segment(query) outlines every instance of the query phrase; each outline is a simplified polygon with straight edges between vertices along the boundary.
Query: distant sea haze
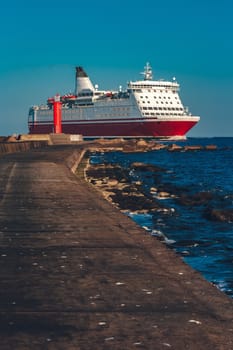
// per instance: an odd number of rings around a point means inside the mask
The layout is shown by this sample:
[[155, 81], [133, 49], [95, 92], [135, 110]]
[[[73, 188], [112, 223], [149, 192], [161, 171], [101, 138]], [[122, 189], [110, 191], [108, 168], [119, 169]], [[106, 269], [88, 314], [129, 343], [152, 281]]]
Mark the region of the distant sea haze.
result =
[[[146, 229], [148, 233], [162, 240], [183, 257], [184, 261], [200, 272], [206, 279], [214, 283], [221, 290], [233, 298], [233, 226], [232, 222], [233, 212], [233, 138], [194, 138], [179, 143], [183, 145], [204, 145], [215, 144], [218, 150], [210, 151], [169, 152], [165, 150], [153, 151], [142, 153], [128, 153], [116, 152], [97, 154], [91, 157], [91, 162], [97, 164], [106, 163], [119, 164], [128, 171], [132, 163], [137, 162], [159, 166], [164, 170], [156, 174], [152, 171], [142, 171], [136, 169], [129, 171], [130, 181], [141, 182], [143, 191], [152, 194], [154, 200], [162, 203], [166, 210], [162, 211], [149, 211], [145, 214], [128, 211], [126, 214]], [[170, 195], [161, 198], [158, 191], [168, 192]]]

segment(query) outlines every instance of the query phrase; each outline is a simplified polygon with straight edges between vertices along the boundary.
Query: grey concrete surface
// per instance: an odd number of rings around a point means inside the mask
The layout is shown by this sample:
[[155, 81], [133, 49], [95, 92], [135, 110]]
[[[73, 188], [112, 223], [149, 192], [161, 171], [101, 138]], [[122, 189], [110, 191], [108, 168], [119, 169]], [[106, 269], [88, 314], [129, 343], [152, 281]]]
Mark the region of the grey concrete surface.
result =
[[125, 349], [226, 350], [233, 350], [233, 301], [203, 279], [199, 274], [183, 263], [182, 259], [156, 239], [149, 236], [139, 227], [102, 198], [101, 194], [83, 180], [72, 173], [69, 168], [76, 163], [85, 145], [75, 146], [55, 146], [44, 149], [6, 155], [0, 158], [0, 350], [25, 349], [60, 349], [68, 350]]

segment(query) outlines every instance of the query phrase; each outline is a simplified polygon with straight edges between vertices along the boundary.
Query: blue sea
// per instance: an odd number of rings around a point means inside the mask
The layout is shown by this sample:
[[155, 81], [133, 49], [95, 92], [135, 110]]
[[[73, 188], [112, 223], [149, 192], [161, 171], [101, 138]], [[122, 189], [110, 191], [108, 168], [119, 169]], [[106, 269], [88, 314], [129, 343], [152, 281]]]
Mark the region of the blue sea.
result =
[[[116, 152], [96, 154], [91, 157], [91, 162], [96, 164], [107, 163], [119, 164], [125, 168], [129, 168], [132, 163], [137, 162], [159, 166], [164, 170], [156, 174], [152, 171], [130, 171], [131, 181], [141, 181], [145, 192], [158, 187], [174, 195], [166, 198], [159, 198], [155, 196], [155, 200], [160, 200], [167, 210], [159, 212], [149, 212], [145, 214], [127, 213], [130, 217], [147, 230], [149, 234], [161, 239], [172, 249], [182, 256], [185, 262], [201, 273], [205, 278], [231, 297], [233, 297], [233, 223], [229, 220], [219, 220], [207, 214], [212, 210], [217, 211], [233, 211], [233, 138], [190, 138], [186, 141], [174, 143], [181, 145], [216, 145], [218, 150], [210, 151], [202, 151], [170, 152], [166, 150], [153, 151], [138, 153], [128, 153]], [[205, 199], [200, 201], [199, 194], [207, 194]], [[192, 203], [189, 198], [194, 199]]]

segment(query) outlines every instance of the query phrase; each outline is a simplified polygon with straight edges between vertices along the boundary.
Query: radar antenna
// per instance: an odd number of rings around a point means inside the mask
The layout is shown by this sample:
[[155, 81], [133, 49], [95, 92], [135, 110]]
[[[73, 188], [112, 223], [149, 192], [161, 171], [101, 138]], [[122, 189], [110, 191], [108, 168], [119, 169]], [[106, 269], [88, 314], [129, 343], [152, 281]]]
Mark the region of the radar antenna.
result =
[[149, 63], [147, 62], [145, 67], [144, 68], [144, 72], [140, 73], [143, 74], [144, 78], [144, 80], [152, 80], [153, 76], [152, 71], [152, 69]]

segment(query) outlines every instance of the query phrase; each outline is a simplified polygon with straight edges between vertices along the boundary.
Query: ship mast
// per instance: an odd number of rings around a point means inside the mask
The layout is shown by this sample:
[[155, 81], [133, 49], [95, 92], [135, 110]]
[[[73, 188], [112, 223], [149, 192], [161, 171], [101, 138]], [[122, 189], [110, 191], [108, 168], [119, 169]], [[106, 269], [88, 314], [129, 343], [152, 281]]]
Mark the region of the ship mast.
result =
[[144, 80], [152, 80], [153, 76], [152, 71], [152, 69], [149, 63], [147, 62], [145, 67], [144, 68], [144, 72], [140, 73], [143, 74], [144, 78]]

